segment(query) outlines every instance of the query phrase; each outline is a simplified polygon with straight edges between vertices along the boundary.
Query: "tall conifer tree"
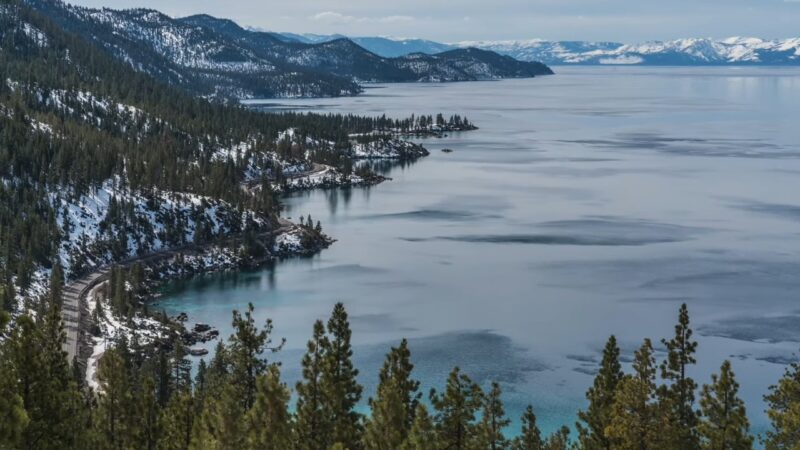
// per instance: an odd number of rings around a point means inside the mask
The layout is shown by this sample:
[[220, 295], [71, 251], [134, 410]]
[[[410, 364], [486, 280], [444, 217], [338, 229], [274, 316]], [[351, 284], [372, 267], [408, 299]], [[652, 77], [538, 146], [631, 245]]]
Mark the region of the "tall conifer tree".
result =
[[528, 405], [521, 418], [522, 426], [521, 433], [514, 441], [513, 450], [543, 450], [543, 442], [540, 429], [537, 424], [537, 419], [534, 413], [532, 405]]
[[199, 419], [195, 421], [191, 443], [189, 449], [194, 450], [241, 450], [245, 445], [244, 418], [244, 411], [242, 407], [241, 391], [232, 383], [226, 383], [219, 392], [215, 395], [206, 399], [203, 411]]
[[414, 366], [410, 361], [410, 353], [408, 349], [407, 341], [403, 339], [398, 347], [393, 347], [387, 355], [380, 372], [376, 399], [370, 399], [371, 415], [365, 427], [364, 446], [369, 449], [399, 448], [400, 444], [405, 441], [413, 423], [414, 413], [419, 402], [420, 395], [418, 391], [419, 383], [411, 378], [411, 372]]
[[697, 384], [687, 373], [690, 366], [696, 363], [694, 355], [697, 348], [697, 342], [692, 340], [692, 333], [687, 305], [685, 303], [680, 307], [678, 324], [676, 324], [674, 337], [669, 340], [661, 340], [667, 350], [667, 356], [661, 367], [661, 376], [667, 383], [661, 386], [658, 391], [661, 407], [668, 421], [669, 431], [665, 433], [672, 441], [664, 444], [676, 450], [692, 450], [698, 447], [697, 424], [697, 414], [694, 409], [695, 395]]
[[351, 331], [347, 314], [342, 303], [337, 303], [328, 322], [327, 327], [329, 336], [328, 343], [328, 348], [325, 354], [322, 376], [320, 380], [332, 423], [332, 438], [334, 443], [340, 443], [350, 450], [356, 450], [360, 447], [362, 430], [361, 415], [354, 409], [361, 398], [363, 388], [359, 385], [357, 379], [358, 372], [352, 361]]
[[491, 390], [483, 397], [483, 408], [481, 416], [479, 438], [480, 446], [489, 450], [498, 450], [507, 449], [509, 445], [509, 441], [505, 438], [503, 430], [510, 424], [510, 420], [505, 416], [505, 412], [501, 397], [502, 392], [499, 383], [492, 383]]
[[130, 416], [134, 415], [131, 380], [123, 358], [117, 348], [111, 348], [106, 351], [98, 363], [97, 376], [102, 393], [99, 397], [94, 423], [97, 428], [97, 438], [101, 443], [100, 447], [113, 449], [132, 448], [135, 444], [132, 424], [136, 418]]
[[587, 410], [578, 412], [578, 417], [581, 421], [577, 424], [582, 450], [611, 450], [612, 446], [610, 441], [606, 436], [606, 429], [610, 425], [615, 394], [619, 383], [623, 376], [619, 359], [620, 351], [615, 336], [612, 335], [608, 340], [603, 351], [603, 356], [598, 373], [595, 378], [593, 384], [586, 393], [586, 397], [589, 403]]
[[260, 375], [257, 380], [257, 388], [255, 402], [253, 406], [248, 412], [245, 418], [247, 439], [246, 448], [252, 450], [282, 450], [292, 448], [292, 430], [288, 408], [290, 394], [288, 389], [280, 380], [280, 374], [277, 366], [271, 366], [264, 375]]
[[767, 413], [773, 428], [767, 432], [764, 441], [765, 449], [770, 450], [795, 450], [800, 448], [800, 363], [795, 363], [786, 369], [785, 373], [778, 383], [770, 387], [770, 391], [765, 397], [768, 406]]
[[197, 411], [191, 391], [187, 390], [178, 390], [171, 397], [166, 407], [161, 412], [161, 419], [162, 437], [159, 443], [158, 450], [188, 450], [190, 446], [195, 417]]
[[[57, 302], [51, 297], [42, 302], [45, 309], [41, 312], [42, 316], [36, 321], [24, 316], [17, 319], [16, 334], [11, 337], [13, 349], [11, 357], [15, 359], [16, 374], [20, 382], [20, 391], [29, 422], [24, 431], [23, 448], [30, 449], [50, 449], [69, 448], [81, 442], [83, 429], [80, 425], [82, 418], [82, 398], [73, 377], [63, 346], [66, 341], [66, 335], [63, 330], [60, 297]], [[60, 285], [56, 275], [53, 282], [55, 286]]]
[[752, 450], [753, 437], [749, 435], [749, 425], [744, 404], [738, 395], [739, 385], [736, 380], [729, 361], [725, 361], [721, 367], [719, 375], [712, 375], [712, 385], [704, 385], [700, 396], [701, 418], [698, 428], [702, 450]]
[[321, 381], [326, 357], [326, 352], [329, 346], [323, 322], [318, 320], [314, 325], [313, 334], [307, 345], [307, 351], [302, 360], [302, 367], [303, 379], [295, 385], [298, 397], [296, 408], [297, 413], [296, 438], [299, 450], [326, 450], [332, 444], [331, 435], [333, 426]]
[[401, 447], [402, 450], [429, 450], [437, 448], [438, 442], [435, 428], [432, 419], [424, 405], [420, 403], [417, 405], [414, 416], [414, 421], [409, 431], [409, 435]]
[[365, 450], [382, 450], [399, 449], [407, 437], [406, 425], [405, 421], [407, 416], [406, 407], [401, 398], [401, 392], [398, 386], [398, 380], [391, 378], [380, 383], [377, 389], [377, 399], [370, 399], [371, 415], [364, 428], [363, 446]]
[[[29, 419], [24, 407], [23, 400], [18, 391], [17, 377], [15, 365], [9, 350], [11, 344], [10, 339], [0, 343], [0, 448], [17, 448], [21, 443], [23, 432], [29, 423]], [[0, 335], [5, 335], [5, 329], [10, 319], [9, 315], [0, 310]]]
[[145, 375], [139, 382], [140, 386], [134, 403], [135, 409], [135, 415], [131, 418], [135, 427], [136, 439], [135, 448], [146, 450], [156, 450], [158, 443], [161, 438], [160, 406], [156, 390], [156, 384], [151, 375]]
[[234, 332], [230, 340], [229, 353], [234, 385], [238, 386], [242, 391], [241, 399], [245, 410], [251, 408], [255, 399], [256, 378], [267, 370], [267, 360], [261, 356], [265, 351], [278, 351], [282, 345], [272, 347], [271, 335], [273, 326], [271, 320], [267, 320], [263, 329], [258, 329], [253, 316], [254, 307], [251, 302], [243, 316], [237, 311], [233, 311], [233, 324]]
[[450, 374], [444, 392], [440, 395], [432, 391], [430, 397], [431, 402], [436, 412], [434, 420], [441, 447], [456, 450], [465, 450], [471, 447], [476, 441], [478, 428], [475, 423], [475, 417], [482, 404], [482, 393], [479, 387], [468, 376], [461, 373], [460, 369], [456, 366]]
[[659, 426], [658, 415], [658, 405], [655, 400], [655, 375], [656, 371], [652, 345], [650, 339], [646, 339], [640, 349], [636, 352], [633, 365], [634, 375], [627, 375], [620, 381], [614, 403], [611, 422], [606, 432], [607, 436], [612, 443], [612, 448], [619, 450], [662, 450], [660, 439], [665, 430]]

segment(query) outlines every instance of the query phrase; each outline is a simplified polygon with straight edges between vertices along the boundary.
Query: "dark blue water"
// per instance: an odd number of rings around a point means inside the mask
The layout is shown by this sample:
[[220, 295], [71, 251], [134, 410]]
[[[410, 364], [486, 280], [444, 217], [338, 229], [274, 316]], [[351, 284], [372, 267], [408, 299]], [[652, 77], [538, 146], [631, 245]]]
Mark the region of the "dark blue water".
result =
[[765, 427], [762, 396], [800, 349], [800, 106], [800, 69], [563, 68], [554, 77], [496, 82], [378, 86], [355, 98], [279, 102], [278, 108], [396, 116], [437, 112], [466, 114], [481, 130], [425, 141], [433, 155], [408, 166], [386, 168], [393, 180], [372, 188], [305, 192], [286, 198], [286, 217], [312, 214], [338, 242], [315, 258], [290, 260], [257, 272], [206, 276], [173, 285], [161, 303], [171, 313], [187, 311], [191, 321], [210, 322], [228, 334], [231, 310], [255, 302], [258, 318], [274, 318], [276, 337], [287, 337], [287, 349], [280, 354], [288, 380], [298, 377], [298, 362], [315, 319], [327, 317], [335, 301], [344, 301], [351, 316], [362, 383], [372, 390], [384, 352], [403, 337], [410, 338], [418, 375], [426, 389], [441, 384], [452, 366], [459, 365], [480, 383], [502, 382], [509, 413], [517, 417], [526, 404], [533, 402], [545, 430], [573, 422], [609, 334], [616, 334], [627, 358], [646, 335], [657, 340], [670, 335], [680, 302], [688, 301], [700, 345], [697, 365], [690, 374], [703, 384], [725, 359], [731, 359], [756, 429]]

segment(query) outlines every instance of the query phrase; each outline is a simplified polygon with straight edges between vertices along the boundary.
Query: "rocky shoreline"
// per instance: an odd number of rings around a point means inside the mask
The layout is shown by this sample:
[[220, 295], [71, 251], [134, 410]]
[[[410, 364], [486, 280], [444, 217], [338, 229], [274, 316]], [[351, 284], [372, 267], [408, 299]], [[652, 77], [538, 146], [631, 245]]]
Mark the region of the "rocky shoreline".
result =
[[283, 258], [312, 255], [331, 245], [335, 240], [317, 230], [282, 220], [278, 233], [267, 236], [263, 254], [252, 256], [243, 252], [244, 239], [230, 238], [226, 241], [188, 250], [173, 251], [138, 259], [115, 265], [116, 267], [131, 268], [137, 264], [141, 265], [145, 278], [145, 290], [137, 299], [142, 309], [133, 316], [126, 318], [117, 317], [111, 309], [108, 301], [111, 294], [108, 275], [109, 266], [92, 273], [104, 272], [80, 299], [81, 315], [78, 348], [75, 353], [76, 362], [85, 369], [85, 377], [90, 386], [95, 386], [96, 364], [110, 341], [119, 339], [136, 340], [142, 345], [154, 345], [169, 348], [177, 335], [193, 356], [201, 356], [206, 352], [192, 347], [198, 343], [207, 342], [218, 337], [219, 331], [202, 326], [189, 329], [184, 325], [188, 318], [185, 313], [174, 317], [167, 317], [152, 310], [157, 306], [158, 290], [166, 283], [208, 273], [256, 268]]
[[[97, 363], [110, 342], [122, 338], [135, 339], [142, 345], [153, 345], [171, 348], [175, 337], [179, 338], [190, 356], [201, 357], [209, 352], [196, 345], [218, 339], [219, 332], [206, 324], [196, 323], [189, 327], [190, 318], [185, 312], [170, 318], [157, 311], [159, 290], [167, 283], [209, 273], [257, 268], [285, 258], [314, 255], [336, 241], [311, 224], [296, 224], [279, 217], [274, 229], [260, 234], [252, 243], [253, 237], [244, 235], [221, 237], [212, 243], [164, 251], [95, 269], [95, 273], [101, 270], [106, 271], [81, 299], [81, 337], [76, 354], [76, 362], [86, 370], [85, 377], [90, 386], [97, 387], [95, 377]], [[422, 145], [408, 141], [403, 137], [445, 137], [447, 132], [467, 131], [478, 128], [470, 125], [465, 129], [426, 129], [401, 133], [394, 129], [390, 135], [374, 136], [351, 136], [351, 157], [355, 160], [411, 161], [430, 155], [429, 151]], [[310, 189], [376, 185], [390, 178], [370, 172], [345, 174], [329, 166], [314, 164], [289, 176], [284, 184], [276, 187], [279, 192], [285, 193]], [[110, 267], [130, 268], [139, 264], [144, 274], [144, 290], [137, 297], [138, 307], [134, 317], [120, 318], [111, 310], [109, 299], [111, 294], [107, 274]]]

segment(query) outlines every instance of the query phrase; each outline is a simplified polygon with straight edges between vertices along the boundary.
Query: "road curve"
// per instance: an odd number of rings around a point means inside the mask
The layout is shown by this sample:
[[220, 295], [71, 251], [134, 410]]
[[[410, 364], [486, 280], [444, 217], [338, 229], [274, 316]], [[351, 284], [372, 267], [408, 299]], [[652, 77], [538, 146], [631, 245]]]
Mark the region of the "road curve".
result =
[[109, 271], [107, 267], [91, 273], [67, 285], [63, 291], [62, 302], [62, 316], [63, 324], [66, 335], [66, 340], [63, 345], [63, 350], [67, 353], [68, 361], [73, 362], [78, 352], [80, 338], [82, 329], [81, 323], [85, 321], [86, 306], [81, 303], [90, 290], [108, 277]]
[[[82, 330], [87, 330], [86, 324], [89, 319], [84, 300], [90, 291], [100, 283], [108, 279], [111, 265], [106, 265], [66, 285], [62, 297], [62, 317], [63, 325], [66, 335], [66, 340], [62, 347], [67, 354], [68, 360], [71, 364], [79, 354], [79, 347]], [[198, 251], [203, 248], [221, 244], [217, 241], [202, 245], [188, 245], [177, 248], [158, 251], [150, 254], [131, 258], [114, 264], [116, 265], [128, 266], [137, 262], [150, 262], [173, 256], [179, 253], [190, 251]], [[261, 236], [274, 236], [291, 230], [296, 225], [282, 217], [278, 217], [278, 228], [265, 233]], [[233, 236], [225, 239], [239, 239], [241, 236]]]

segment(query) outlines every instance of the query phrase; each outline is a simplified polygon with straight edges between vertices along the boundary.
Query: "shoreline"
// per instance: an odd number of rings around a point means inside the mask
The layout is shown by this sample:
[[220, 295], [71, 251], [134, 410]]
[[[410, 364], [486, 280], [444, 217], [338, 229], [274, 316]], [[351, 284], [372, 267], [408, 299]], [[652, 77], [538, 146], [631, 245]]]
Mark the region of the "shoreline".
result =
[[[170, 332], [179, 331], [190, 354], [194, 344], [217, 338], [187, 328], [185, 313], [174, 317], [158, 317], [147, 308], [157, 303], [159, 296], [157, 290], [170, 282], [190, 279], [195, 276], [225, 271], [236, 271], [258, 268], [284, 259], [315, 255], [337, 241], [318, 230], [289, 221], [277, 213], [275, 228], [258, 233], [255, 240], [264, 253], [256, 256], [242, 254], [242, 249], [246, 237], [244, 233], [232, 236], [220, 236], [210, 242], [202, 244], [190, 244], [177, 248], [160, 250], [152, 253], [98, 266], [65, 286], [65, 304], [70, 303], [69, 311], [78, 313], [71, 317], [65, 307], [62, 315], [69, 337], [63, 347], [72, 362], [82, 370], [87, 384], [97, 388], [94, 378], [97, 363], [100, 359], [108, 342], [117, 338], [119, 334], [149, 334], [150, 341], [161, 340]], [[385, 130], [387, 138], [377, 146], [354, 143], [353, 161], [395, 161], [399, 163], [418, 160], [431, 154], [423, 145], [403, 140], [412, 137], [447, 138], [448, 134], [479, 129], [471, 124], [461, 129], [448, 126], [406, 130]], [[366, 178], [354, 174], [345, 176], [329, 166], [314, 163], [308, 170], [290, 175], [278, 191], [282, 195], [308, 190], [373, 186], [392, 179], [379, 174]], [[109, 306], [105, 291], [111, 268], [131, 268], [143, 263], [145, 291], [137, 300], [143, 309], [127, 319], [127, 325], [123, 324]], [[102, 323], [94, 323], [96, 305], [102, 305]]]
[[[130, 268], [143, 262], [146, 275], [146, 293], [140, 301], [145, 307], [157, 299], [154, 291], [166, 283], [202, 274], [259, 267], [279, 259], [314, 254], [334, 243], [335, 239], [316, 232], [279, 217], [279, 227], [260, 234], [258, 238], [265, 249], [265, 255], [253, 258], [236, 254], [244, 239], [243, 235], [227, 236], [215, 242], [165, 250], [115, 263], [103, 265], [65, 286], [63, 299], [64, 305], [62, 315], [68, 337], [63, 346], [71, 363], [76, 364], [85, 371], [87, 383], [94, 369], [89, 363], [94, 360], [95, 365], [102, 354], [97, 347], [116, 337], [121, 328], [125, 328], [109, 309], [104, 307], [103, 315], [106, 319], [103, 324], [92, 324], [92, 315], [96, 307], [94, 303], [101, 295], [105, 300], [105, 294], [99, 291], [106, 287], [112, 267]], [[309, 245], [282, 245], [278, 242], [282, 236], [302, 236], [310, 236]], [[154, 321], [153, 315], [148, 311], [138, 313], [136, 319], [142, 321]], [[91, 331], [92, 326], [114, 329], [115, 333], [102, 332], [96, 337]], [[182, 322], [170, 317], [170, 326], [183, 327]], [[299, 238], [291, 238], [290, 242], [300, 242]], [[137, 332], [133, 329], [122, 332]]]
[[[260, 233], [255, 237], [266, 253], [257, 257], [244, 256], [237, 252], [245, 239], [245, 235], [221, 236], [211, 242], [200, 244], [189, 244], [176, 248], [160, 250], [152, 253], [102, 265], [66, 284], [64, 288], [62, 318], [67, 336], [63, 349], [68, 356], [68, 360], [80, 368], [88, 385], [97, 388], [94, 378], [97, 363], [102, 356], [105, 346], [121, 332], [128, 334], [142, 331], [124, 326], [106, 304], [103, 309], [104, 324], [92, 324], [92, 317], [95, 307], [94, 303], [99, 297], [105, 305], [107, 299], [104, 293], [112, 267], [130, 268], [137, 264], [143, 263], [146, 275], [146, 292], [140, 301], [146, 310], [137, 313], [136, 320], [143, 321], [155, 326], [154, 314], [147, 307], [157, 302], [160, 296], [156, 291], [167, 283], [190, 279], [196, 276], [221, 272], [254, 269], [285, 259], [315, 255], [334, 243], [336, 239], [298, 224], [278, 215], [276, 228]], [[379, 175], [370, 179], [350, 179], [346, 181], [323, 177], [329, 172], [330, 167], [321, 166], [289, 178], [291, 182], [282, 192], [282, 196], [306, 190], [373, 186], [392, 179]], [[180, 329], [184, 338], [193, 332], [185, 326], [180, 316], [168, 318], [170, 326]], [[90, 332], [94, 325], [107, 330], [96, 336]], [[197, 341], [190, 341], [185, 343], [188, 351]], [[301, 236], [311, 236], [304, 246]], [[316, 177], [316, 182], [306, 182]], [[360, 158], [367, 161], [374, 158]]]

